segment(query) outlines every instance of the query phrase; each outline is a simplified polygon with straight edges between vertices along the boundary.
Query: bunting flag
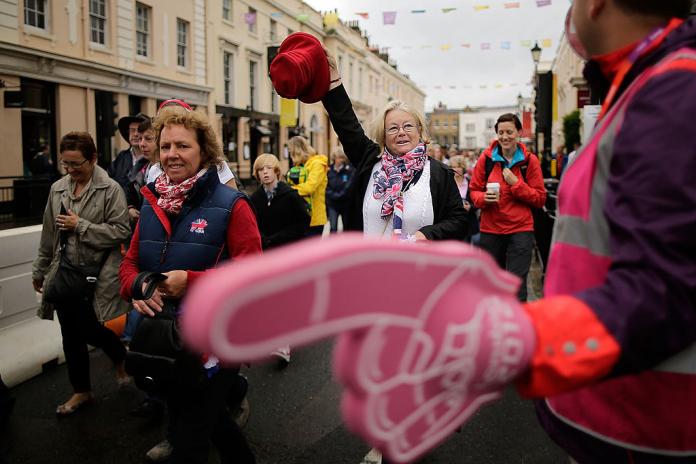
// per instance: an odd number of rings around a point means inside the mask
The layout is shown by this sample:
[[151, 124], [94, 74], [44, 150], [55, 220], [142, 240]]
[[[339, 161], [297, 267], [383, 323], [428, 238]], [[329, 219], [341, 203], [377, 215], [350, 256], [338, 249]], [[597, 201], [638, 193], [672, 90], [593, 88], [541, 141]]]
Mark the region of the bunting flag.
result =
[[506, 50], [510, 50], [511, 48], [511, 43], [508, 41], [505, 41], [501, 42], [501, 49]]
[[516, 9], [520, 8], [520, 2], [508, 2], [510, 3], [505, 3], [504, 6], [505, 9]]
[[449, 88], [451, 89], [455, 89], [458, 87], [455, 85], [450, 85]]
[[469, 49], [471, 48], [471, 44], [469, 43], [463, 43], [462, 42], [461, 47]]
[[520, 46], [525, 48], [529, 48], [532, 47], [532, 41], [530, 40], [523, 40], [520, 42]]
[[451, 44], [444, 44], [440, 46], [440, 49], [443, 51], [449, 51], [451, 48]]
[[491, 44], [489, 43], [481, 43], [480, 46], [481, 50], [490, 50], [491, 48]]
[[552, 46], [552, 40], [548, 38], [542, 40], [542, 45], [541, 43], [542, 48], [551, 48]]
[[411, 10], [411, 13], [414, 14], [421, 14], [426, 13], [426, 10], [424, 9], [418, 9], [414, 10]]
[[458, 8], [454, 7], [451, 7], [447, 8], [443, 8], [441, 9], [442, 13], [449, 13], [456, 10]]
[[276, 19], [281, 18], [284, 16], [283, 13], [277, 12], [275, 12], [270, 14], [271, 17]]
[[396, 16], [397, 12], [395, 11], [384, 11], [383, 14], [383, 24], [386, 25], [393, 25], [395, 24]]
[[432, 48], [432, 45], [422, 45], [421, 48], [424, 49], [428, 49]]
[[503, 88], [503, 84], [497, 83], [495, 86], [496, 90], [497, 89]]
[[544, 7], [549, 6], [552, 4], [552, 0], [536, 0], [536, 3], [537, 7]]
[[257, 14], [254, 12], [247, 12], [249, 13], [244, 13], [245, 23], [248, 25], [254, 25], [256, 22], [256, 18]]
[[302, 23], [306, 23], [309, 19], [309, 15], [304, 13], [300, 13], [302, 14], [298, 14], [295, 19], [299, 22]]
[[490, 9], [490, 6], [488, 5], [474, 5], [473, 7], [475, 12], [478, 12]]
[[331, 28], [335, 28], [339, 23], [339, 17], [337, 13], [335, 12], [329, 12], [324, 15], [323, 20], [324, 22], [324, 26], [330, 29]]
[[355, 15], [359, 16], [366, 20], [370, 19], [369, 18], [369, 13], [367, 12], [356, 12]]
[[438, 85], [434, 86], [435, 89], [442, 89], [442, 86]]
[[287, 99], [280, 97], [280, 127], [295, 127], [297, 124], [297, 117], [298, 119], [297, 110], [298, 106], [296, 100]]

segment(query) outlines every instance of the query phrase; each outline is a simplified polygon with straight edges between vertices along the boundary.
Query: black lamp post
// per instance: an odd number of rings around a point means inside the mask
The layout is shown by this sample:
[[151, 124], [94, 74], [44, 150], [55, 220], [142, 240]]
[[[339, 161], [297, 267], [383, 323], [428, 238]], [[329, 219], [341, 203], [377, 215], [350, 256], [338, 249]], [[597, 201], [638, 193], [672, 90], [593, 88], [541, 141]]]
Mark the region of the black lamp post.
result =
[[534, 64], [534, 81], [535, 103], [535, 114], [534, 147], [537, 155], [542, 156], [539, 152], [538, 139], [538, 128], [539, 126], [537, 116], [538, 112], [539, 92], [539, 87], [538, 66], [541, 56], [542, 49], [541, 49], [536, 41], [534, 47], [530, 50]]

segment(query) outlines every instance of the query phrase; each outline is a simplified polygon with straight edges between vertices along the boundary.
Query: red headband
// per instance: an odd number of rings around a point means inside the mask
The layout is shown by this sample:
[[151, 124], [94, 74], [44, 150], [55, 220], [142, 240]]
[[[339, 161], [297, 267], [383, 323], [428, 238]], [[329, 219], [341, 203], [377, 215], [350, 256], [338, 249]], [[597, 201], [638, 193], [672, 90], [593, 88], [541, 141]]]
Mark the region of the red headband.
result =
[[169, 99], [164, 101], [160, 104], [158, 108], [158, 113], [163, 108], [167, 106], [174, 105], [179, 106], [185, 109], [190, 112], [191, 111], [193, 111], [192, 107], [182, 100], [180, 99]]

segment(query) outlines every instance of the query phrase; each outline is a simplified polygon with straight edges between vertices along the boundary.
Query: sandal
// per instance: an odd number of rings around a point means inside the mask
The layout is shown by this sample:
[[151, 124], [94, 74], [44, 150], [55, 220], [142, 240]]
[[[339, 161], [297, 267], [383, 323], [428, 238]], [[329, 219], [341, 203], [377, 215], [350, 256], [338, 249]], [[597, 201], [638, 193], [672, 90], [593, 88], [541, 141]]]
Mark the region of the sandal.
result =
[[79, 402], [72, 404], [68, 404], [69, 400], [65, 403], [59, 405], [56, 410], [56, 415], [59, 417], [66, 417], [73, 414], [80, 409], [92, 404], [93, 401], [91, 396]]

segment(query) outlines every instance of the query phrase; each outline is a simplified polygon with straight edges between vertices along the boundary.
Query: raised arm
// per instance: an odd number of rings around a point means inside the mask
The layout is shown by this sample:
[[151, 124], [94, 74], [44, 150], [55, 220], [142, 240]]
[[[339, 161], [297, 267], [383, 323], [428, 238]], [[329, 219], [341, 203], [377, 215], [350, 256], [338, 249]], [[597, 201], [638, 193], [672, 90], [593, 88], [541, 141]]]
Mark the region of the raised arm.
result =
[[366, 158], [375, 157], [380, 154], [379, 146], [366, 135], [353, 110], [352, 104], [341, 81], [341, 78], [336, 65], [335, 59], [327, 54], [331, 72], [330, 78], [331, 82], [328, 93], [322, 101], [345, 152], [351, 162], [357, 169]]

